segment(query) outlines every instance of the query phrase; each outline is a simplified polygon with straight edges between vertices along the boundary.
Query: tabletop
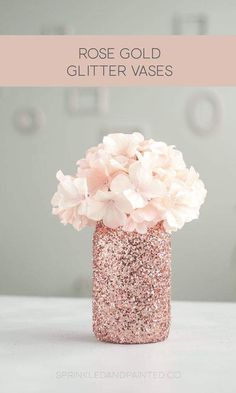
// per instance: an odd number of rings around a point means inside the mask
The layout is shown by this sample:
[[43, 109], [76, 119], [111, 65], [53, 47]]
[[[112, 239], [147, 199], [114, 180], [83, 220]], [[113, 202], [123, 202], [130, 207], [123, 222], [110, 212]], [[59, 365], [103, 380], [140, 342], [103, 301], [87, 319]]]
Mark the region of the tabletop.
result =
[[172, 320], [169, 338], [163, 342], [151, 344], [137, 344], [133, 345], [113, 344], [98, 342], [92, 332], [91, 299], [71, 298], [9, 297], [3, 295], [0, 299], [1, 320], [0, 327], [0, 355], [1, 359], [0, 388], [1, 393], [27, 393], [46, 392], [88, 393], [93, 392], [126, 393], [153, 392], [168, 393], [173, 392], [236, 393], [236, 303], [172, 302]]

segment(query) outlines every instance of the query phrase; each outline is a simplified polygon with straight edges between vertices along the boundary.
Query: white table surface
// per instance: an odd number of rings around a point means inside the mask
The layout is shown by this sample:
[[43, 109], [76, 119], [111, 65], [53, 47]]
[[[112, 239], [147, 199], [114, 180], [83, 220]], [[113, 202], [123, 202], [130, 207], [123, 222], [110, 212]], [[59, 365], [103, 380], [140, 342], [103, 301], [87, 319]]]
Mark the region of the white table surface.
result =
[[0, 300], [1, 319], [0, 328], [0, 354], [1, 358], [0, 377], [0, 393], [64, 392], [71, 393], [107, 392], [112, 393], [138, 393], [195, 392], [202, 393], [236, 393], [236, 303], [226, 303], [172, 302], [172, 325], [170, 335], [167, 341], [155, 344], [123, 345], [98, 342], [93, 335], [91, 327], [91, 299], [12, 297], [2, 296]]

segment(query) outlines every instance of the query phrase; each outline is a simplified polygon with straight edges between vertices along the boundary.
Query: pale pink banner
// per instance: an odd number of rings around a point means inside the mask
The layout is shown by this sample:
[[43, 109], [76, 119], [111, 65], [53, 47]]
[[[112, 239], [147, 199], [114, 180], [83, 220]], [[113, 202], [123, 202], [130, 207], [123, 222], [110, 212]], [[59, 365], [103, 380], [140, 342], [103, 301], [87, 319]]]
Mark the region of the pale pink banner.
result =
[[232, 86], [236, 85], [236, 36], [0, 36], [0, 86], [110, 86], [141, 85], [172, 85], [207, 86], [218, 85]]

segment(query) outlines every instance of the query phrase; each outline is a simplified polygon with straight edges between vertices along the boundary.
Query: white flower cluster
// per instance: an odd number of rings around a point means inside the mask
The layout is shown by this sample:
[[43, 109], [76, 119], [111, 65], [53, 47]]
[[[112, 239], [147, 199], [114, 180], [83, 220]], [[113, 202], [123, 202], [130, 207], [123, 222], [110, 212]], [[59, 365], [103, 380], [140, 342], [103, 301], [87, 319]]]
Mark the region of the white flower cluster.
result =
[[173, 146], [169, 146], [162, 142], [157, 142], [151, 139], [146, 141], [141, 133], [126, 134], [118, 133], [103, 137], [103, 143], [88, 150], [85, 158], [78, 161], [78, 170], [74, 177], [65, 175], [60, 171], [56, 174], [59, 181], [58, 189], [52, 199], [53, 213], [57, 215], [63, 224], [71, 223], [77, 231], [88, 225], [93, 225], [100, 220], [109, 228], [121, 227], [126, 231], [136, 231], [140, 233], [146, 233], [147, 229], [154, 226], [159, 222], [163, 222], [166, 231], [171, 232], [181, 228], [185, 223], [198, 218], [200, 207], [203, 203], [206, 195], [206, 190], [198, 174], [193, 167], [187, 168], [183, 159], [182, 153]]

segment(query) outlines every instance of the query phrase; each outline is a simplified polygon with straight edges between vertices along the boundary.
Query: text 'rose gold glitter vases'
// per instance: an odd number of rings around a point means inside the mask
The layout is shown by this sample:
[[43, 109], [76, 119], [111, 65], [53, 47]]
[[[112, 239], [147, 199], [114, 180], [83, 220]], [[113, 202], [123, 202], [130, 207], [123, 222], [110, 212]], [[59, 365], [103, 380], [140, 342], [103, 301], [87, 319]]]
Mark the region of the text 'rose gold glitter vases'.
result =
[[165, 231], [161, 222], [153, 228], [149, 229], [145, 235], [135, 232], [126, 232], [121, 229], [110, 229], [99, 222], [96, 227], [93, 242], [93, 329], [97, 338], [102, 341], [118, 343], [147, 343], [165, 340], [168, 336], [170, 321], [171, 249], [170, 235]]

